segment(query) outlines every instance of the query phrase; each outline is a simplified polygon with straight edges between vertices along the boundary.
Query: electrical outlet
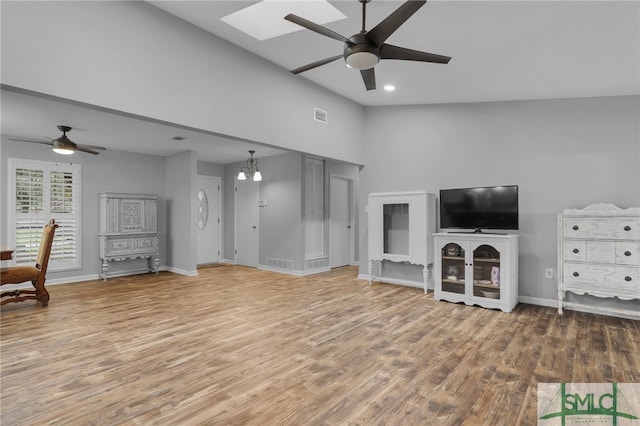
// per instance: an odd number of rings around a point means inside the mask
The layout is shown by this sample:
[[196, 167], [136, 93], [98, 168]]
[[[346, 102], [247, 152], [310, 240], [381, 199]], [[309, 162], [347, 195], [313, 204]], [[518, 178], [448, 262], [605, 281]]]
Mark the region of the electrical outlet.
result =
[[553, 269], [551, 268], [546, 268], [545, 271], [545, 278], [548, 279], [553, 279]]

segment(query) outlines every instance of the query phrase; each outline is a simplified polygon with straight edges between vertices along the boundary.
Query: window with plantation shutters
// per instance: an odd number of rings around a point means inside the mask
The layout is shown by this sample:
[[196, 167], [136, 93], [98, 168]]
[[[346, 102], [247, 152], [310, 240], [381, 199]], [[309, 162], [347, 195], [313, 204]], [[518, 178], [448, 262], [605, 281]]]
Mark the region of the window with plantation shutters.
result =
[[9, 243], [14, 249], [13, 262], [18, 265], [35, 263], [44, 225], [53, 217], [59, 226], [56, 231], [53, 243], [48, 267], [50, 271], [81, 268], [80, 231], [80, 184], [81, 172], [80, 165], [64, 164], [16, 159], [9, 159], [9, 178], [8, 203], [10, 209], [8, 213], [9, 223], [8, 229]]

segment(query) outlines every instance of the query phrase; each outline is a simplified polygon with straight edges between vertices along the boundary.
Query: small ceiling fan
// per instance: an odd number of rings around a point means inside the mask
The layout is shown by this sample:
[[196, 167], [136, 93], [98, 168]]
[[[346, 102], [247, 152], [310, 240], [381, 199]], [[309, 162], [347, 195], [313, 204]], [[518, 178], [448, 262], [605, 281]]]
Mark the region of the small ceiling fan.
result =
[[284, 19], [327, 37], [335, 39], [344, 43], [344, 49], [343, 54], [326, 58], [292, 70], [292, 74], [298, 74], [329, 63], [343, 57], [348, 67], [360, 70], [365, 86], [367, 90], [376, 90], [374, 67], [381, 59], [394, 59], [447, 64], [451, 57], [409, 49], [388, 44], [384, 42], [409, 18], [426, 3], [426, 0], [408, 0], [381, 22], [369, 31], [365, 31], [366, 5], [372, 0], [359, 0], [362, 4], [362, 28], [359, 33], [347, 38], [325, 27], [293, 14], [288, 14]]
[[10, 139], [8, 140], [34, 143], [38, 143], [53, 146], [53, 151], [59, 154], [68, 155], [72, 154], [76, 151], [79, 151], [96, 155], [100, 153], [95, 150], [106, 150], [105, 147], [91, 145], [77, 144], [69, 139], [65, 134], [73, 128], [65, 125], [58, 125], [57, 128], [64, 134], [56, 139], [52, 139], [49, 141], [44, 141], [21, 139]]

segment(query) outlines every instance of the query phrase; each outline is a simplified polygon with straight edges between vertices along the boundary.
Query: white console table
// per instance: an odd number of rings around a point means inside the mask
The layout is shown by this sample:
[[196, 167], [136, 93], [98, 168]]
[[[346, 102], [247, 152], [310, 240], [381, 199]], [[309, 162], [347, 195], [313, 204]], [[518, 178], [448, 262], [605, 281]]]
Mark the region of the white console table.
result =
[[[368, 263], [369, 285], [375, 280], [386, 281], [382, 274], [382, 269], [381, 265], [383, 260], [419, 265], [423, 266], [423, 282], [424, 292], [427, 293], [428, 279], [428, 266], [433, 263], [433, 244], [432, 235], [435, 231], [435, 195], [424, 191], [412, 191], [410, 192], [375, 193], [369, 194], [368, 205], [368, 243], [369, 259]], [[377, 274], [374, 274], [373, 261], [378, 263]]]

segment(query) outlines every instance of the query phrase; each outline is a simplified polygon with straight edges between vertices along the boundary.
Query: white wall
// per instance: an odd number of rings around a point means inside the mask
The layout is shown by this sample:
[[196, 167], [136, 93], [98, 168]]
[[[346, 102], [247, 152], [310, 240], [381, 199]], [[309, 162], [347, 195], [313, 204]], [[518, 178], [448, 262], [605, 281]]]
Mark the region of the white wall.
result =
[[364, 210], [368, 193], [422, 189], [438, 194], [440, 189], [475, 186], [519, 184], [520, 212], [519, 295], [533, 298], [556, 299], [556, 281], [544, 279], [544, 268], [556, 268], [556, 217], [564, 208], [582, 208], [594, 202], [609, 202], [623, 208], [640, 205], [640, 96], [542, 101], [531, 101], [372, 108], [367, 109], [365, 138], [367, 142], [365, 165], [360, 177], [361, 251], [360, 273], [366, 274], [367, 242], [366, 216]]
[[[2, 58], [1, 67], [3, 84], [160, 120], [350, 162], [362, 165], [364, 108], [231, 44], [141, 1], [78, 1], [52, 2], [2, 2], [1, 27]], [[327, 110], [331, 119], [327, 125], [313, 120], [314, 106]]]

